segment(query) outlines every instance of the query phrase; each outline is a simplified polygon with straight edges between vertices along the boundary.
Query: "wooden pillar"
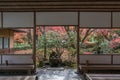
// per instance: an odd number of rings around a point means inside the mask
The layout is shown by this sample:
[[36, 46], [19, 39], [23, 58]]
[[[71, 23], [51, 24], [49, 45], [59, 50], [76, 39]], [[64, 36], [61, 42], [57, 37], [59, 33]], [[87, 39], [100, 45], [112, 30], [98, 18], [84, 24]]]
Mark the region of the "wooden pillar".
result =
[[77, 64], [77, 73], [79, 73], [80, 72], [79, 67], [79, 50], [80, 52], [79, 43], [79, 37], [80, 39], [79, 34], [79, 26], [75, 26], [77, 27], [77, 60], [76, 58]]
[[76, 61], [77, 63], [77, 73], [81, 72], [80, 71], [79, 66], [79, 54], [80, 50], [79, 45], [79, 37], [80, 39], [79, 32], [79, 22], [80, 18], [79, 20], [80, 16], [80, 13], [78, 11], [78, 25], [76, 26], [77, 28], [77, 45], [76, 43], [77, 49]]
[[34, 12], [34, 22], [33, 35], [33, 55], [34, 67], [34, 72], [36, 72], [36, 38], [37, 40], [36, 35], [36, 12]]
[[46, 26], [43, 26], [44, 32], [44, 60], [46, 63], [46, 54], [47, 52], [46, 49], [47, 51], [46, 46]]

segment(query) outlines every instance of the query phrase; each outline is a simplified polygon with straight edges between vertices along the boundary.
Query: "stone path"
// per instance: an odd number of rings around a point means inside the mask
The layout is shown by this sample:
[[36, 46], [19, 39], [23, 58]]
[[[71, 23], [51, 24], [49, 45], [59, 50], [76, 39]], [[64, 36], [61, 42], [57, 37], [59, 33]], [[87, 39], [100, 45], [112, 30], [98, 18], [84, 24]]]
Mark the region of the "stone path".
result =
[[49, 68], [45, 69], [39, 69], [37, 74], [38, 78], [38, 80], [84, 80], [82, 78], [84, 77], [82, 76], [81, 76], [75, 73], [77, 71], [75, 69], [71, 69], [57, 68]]

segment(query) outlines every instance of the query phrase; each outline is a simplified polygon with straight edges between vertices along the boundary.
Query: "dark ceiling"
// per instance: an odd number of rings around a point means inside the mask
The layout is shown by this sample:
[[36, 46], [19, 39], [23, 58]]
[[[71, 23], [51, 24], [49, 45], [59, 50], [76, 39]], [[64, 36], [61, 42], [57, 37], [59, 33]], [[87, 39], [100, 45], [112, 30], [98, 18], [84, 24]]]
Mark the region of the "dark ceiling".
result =
[[105, 1], [103, 2], [107, 1], [107, 2], [111, 1], [115, 2], [113, 1], [120, 1], [120, 0], [0, 0], [0, 1], [4, 2], [2, 1], [11, 1], [9, 2], [15, 1], [19, 1], [17, 2], [22, 1], [29, 1], [27, 2], [31, 1], [35, 1], [46, 2], [54, 2], [52, 1], [57, 2], [87, 2], [85, 1], [92, 2], [99, 2], [103, 1], [101, 2]]
[[120, 0], [0, 0], [0, 12], [3, 11], [120, 11]]

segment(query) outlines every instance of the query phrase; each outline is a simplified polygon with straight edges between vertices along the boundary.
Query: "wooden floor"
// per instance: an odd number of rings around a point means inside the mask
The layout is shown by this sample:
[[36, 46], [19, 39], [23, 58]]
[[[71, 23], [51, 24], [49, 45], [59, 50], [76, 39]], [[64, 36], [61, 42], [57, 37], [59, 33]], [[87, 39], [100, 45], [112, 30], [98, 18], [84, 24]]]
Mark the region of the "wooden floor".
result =
[[4, 75], [0, 76], [0, 80], [35, 80], [35, 76], [30, 75], [32, 76], [22, 76], [24, 75], [20, 76], [14, 76], [16, 75], [12, 76], [14, 75], [8, 76], [2, 76]]
[[88, 74], [91, 79], [94, 80], [120, 80], [120, 74]]
[[43, 69], [38, 69], [37, 72], [38, 80], [84, 80], [82, 75], [79, 75], [75, 73], [77, 71], [75, 69], [71, 69], [57, 68], [47, 68]]
[[37, 71], [36, 75], [29, 75], [31, 76], [25, 75], [11, 75], [13, 74], [9, 75], [0, 75], [0, 80], [37, 80], [35, 79], [40, 80], [85, 80], [84, 76], [79, 74], [76, 74], [76, 69], [61, 68], [43, 68], [41, 69], [37, 69]]

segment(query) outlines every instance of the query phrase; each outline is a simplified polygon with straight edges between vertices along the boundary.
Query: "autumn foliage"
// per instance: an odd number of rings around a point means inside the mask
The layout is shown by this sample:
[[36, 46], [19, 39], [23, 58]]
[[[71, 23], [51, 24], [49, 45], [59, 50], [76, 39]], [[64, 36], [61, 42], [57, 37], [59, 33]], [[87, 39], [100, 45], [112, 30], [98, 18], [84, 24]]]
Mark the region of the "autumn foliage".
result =
[[[80, 42], [86, 44], [84, 45], [93, 47], [93, 46], [97, 44], [94, 42], [88, 41], [92, 38], [94, 37], [92, 36], [96, 36], [102, 39], [103, 38], [110, 42], [109, 46], [110, 46], [111, 49], [115, 49], [119, 47], [120, 45], [120, 38], [117, 34], [116, 32], [115, 34], [115, 29], [80, 29]], [[67, 34], [70, 40], [72, 41], [72, 38], [70, 37], [68, 32], [70, 31], [74, 31], [72, 32], [76, 33], [76, 29], [75, 26], [69, 26], [69, 28], [64, 26], [37, 26], [36, 29], [36, 35], [38, 36], [40, 36], [45, 33], [44, 32], [48, 33], [46, 32], [53, 31], [59, 33], [60, 35], [65, 34]], [[29, 29], [24, 29], [27, 31], [25, 32], [21, 32], [17, 33], [17, 31], [14, 35], [14, 41], [17, 43], [26, 43], [28, 40], [28, 44], [31, 43], [32, 43], [33, 35], [33, 31]], [[72, 42], [70, 43], [72, 47], [73, 46], [73, 48], [76, 48], [76, 45], [73, 45]], [[86, 53], [87, 54], [90, 52]]]

